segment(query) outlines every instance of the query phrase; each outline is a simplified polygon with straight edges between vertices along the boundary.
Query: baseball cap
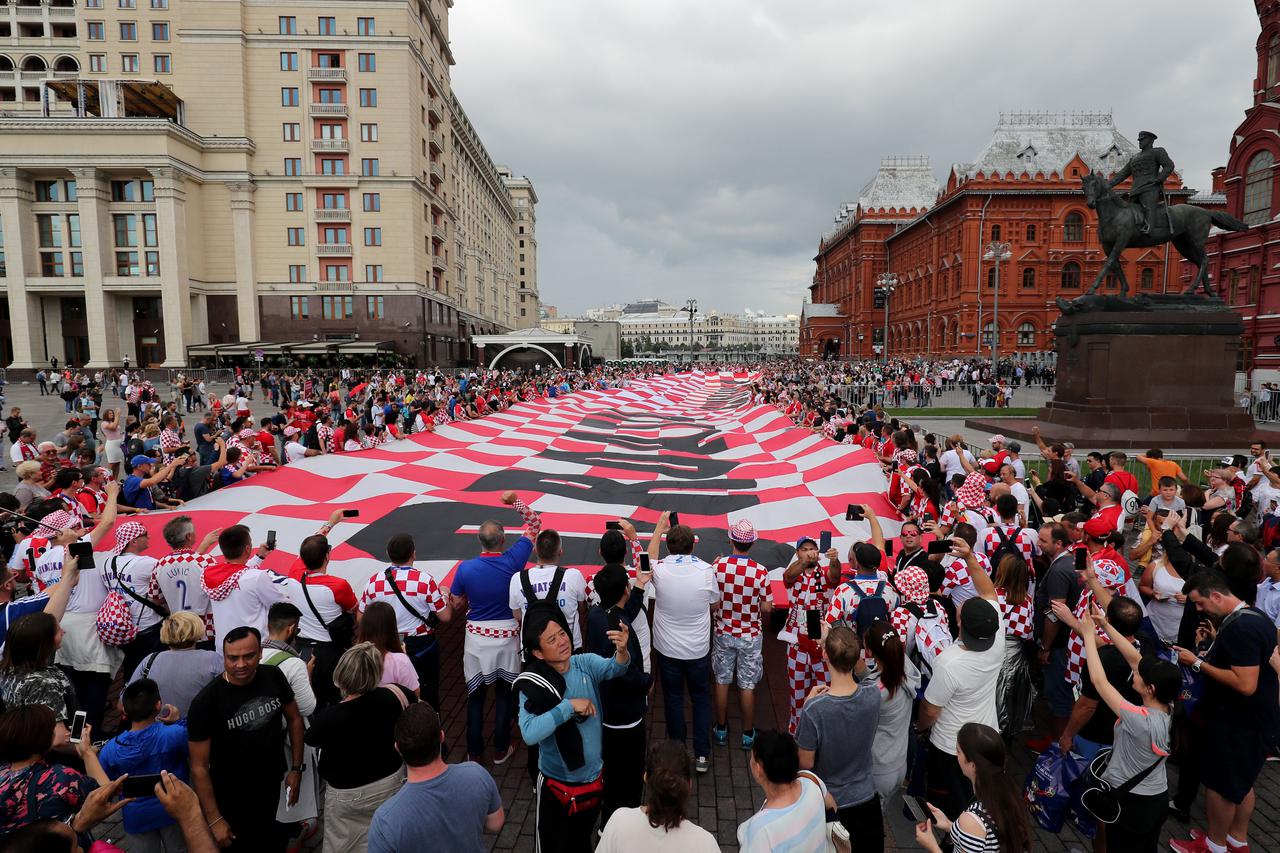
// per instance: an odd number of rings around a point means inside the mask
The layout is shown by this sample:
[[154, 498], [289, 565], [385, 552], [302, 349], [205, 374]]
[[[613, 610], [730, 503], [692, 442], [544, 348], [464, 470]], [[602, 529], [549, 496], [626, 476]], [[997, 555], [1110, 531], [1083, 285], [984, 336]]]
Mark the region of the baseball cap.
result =
[[298, 428], [291, 426], [287, 426], [283, 432], [284, 436], [289, 437], [295, 436], [301, 432]]
[[995, 608], [989, 600], [974, 597], [965, 601], [960, 611], [960, 637], [966, 649], [979, 652], [989, 650], [994, 643], [999, 627], [999, 619]]
[[1221, 465], [1228, 466], [1232, 465], [1233, 461], [1233, 457], [1229, 455], [1225, 456], [1221, 459]]
[[801, 549], [805, 543], [812, 543], [816, 547], [818, 543], [814, 538], [807, 536], [803, 536], [795, 543], [795, 548], [797, 551]]
[[1074, 443], [1067, 441], [1068, 442], [1063, 442], [1062, 446], [1066, 449], [1070, 450], [1075, 449]]
[[131, 468], [135, 468], [141, 465], [154, 463], [154, 459], [152, 457], [142, 454], [133, 456], [130, 462]]
[[865, 542], [855, 544], [853, 548], [853, 555], [860, 569], [869, 570], [874, 570], [878, 568], [882, 561], [881, 551], [873, 545]]

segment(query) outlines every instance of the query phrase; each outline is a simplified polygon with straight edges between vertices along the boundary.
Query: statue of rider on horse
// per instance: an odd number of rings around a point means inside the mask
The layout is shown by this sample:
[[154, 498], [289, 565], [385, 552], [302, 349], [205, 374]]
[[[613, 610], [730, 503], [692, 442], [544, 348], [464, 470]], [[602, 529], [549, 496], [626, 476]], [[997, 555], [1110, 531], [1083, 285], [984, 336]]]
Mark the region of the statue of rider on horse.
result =
[[1111, 180], [1109, 186], [1114, 188], [1128, 178], [1132, 178], [1132, 186], [1126, 194], [1130, 200], [1141, 205], [1143, 220], [1140, 230], [1144, 235], [1150, 233], [1160, 205], [1167, 204], [1164, 194], [1165, 181], [1175, 170], [1174, 164], [1164, 148], [1152, 146], [1157, 138], [1155, 133], [1145, 130], [1138, 133], [1139, 150]]

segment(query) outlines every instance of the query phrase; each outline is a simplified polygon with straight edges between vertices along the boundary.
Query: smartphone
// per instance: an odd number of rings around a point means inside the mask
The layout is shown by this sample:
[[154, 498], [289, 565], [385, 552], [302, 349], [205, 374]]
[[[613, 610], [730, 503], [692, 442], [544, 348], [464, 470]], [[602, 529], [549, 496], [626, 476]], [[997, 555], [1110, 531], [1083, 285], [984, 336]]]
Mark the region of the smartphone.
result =
[[[309, 661], [313, 657], [314, 651], [314, 646], [309, 643], [303, 645], [298, 654], [299, 659], [305, 663]], [[433, 613], [429, 615], [434, 615], [434, 610]]]
[[1075, 553], [1075, 569], [1079, 572], [1084, 572], [1087, 567], [1088, 554], [1086, 548], [1078, 548]]
[[642, 551], [639, 556], [639, 571], [647, 574], [651, 572], [651, 568], [650, 555], [646, 552]]
[[93, 552], [93, 544], [90, 542], [82, 542], [78, 541], [68, 545], [68, 550], [71, 555], [78, 558], [78, 567], [81, 572], [95, 567]]
[[884, 551], [887, 556], [893, 556], [893, 540], [885, 540], [885, 547]]
[[673, 527], [680, 524], [678, 512], [672, 510], [669, 515], [669, 522], [671, 527]]
[[155, 796], [155, 786], [162, 783], [162, 778], [160, 774], [145, 774], [136, 776], [130, 776], [124, 780], [121, 790], [121, 795], [126, 798]]
[[87, 711], [76, 711], [73, 716], [70, 731], [70, 742], [75, 743], [80, 742], [87, 718]]
[[342, 514], [344, 518], [350, 518], [359, 516], [359, 509], [344, 509]]
[[270, 550], [274, 550], [276, 546], [276, 530], [269, 530], [267, 534], [266, 547]]
[[832, 536], [830, 531], [825, 530], [820, 533], [819, 550], [824, 555], [831, 547]]
[[922, 523], [925, 524], [935, 521], [935, 519], [932, 513], [926, 512], [922, 514], [921, 519]]
[[620, 630], [622, 621], [622, 615], [616, 606], [609, 609], [606, 613], [609, 631], [616, 631]]
[[822, 610], [817, 609], [808, 609], [806, 612], [806, 632], [808, 637], [813, 640], [817, 640], [821, 639]]
[[847, 521], [861, 521], [864, 517], [862, 505], [852, 504], [847, 505], [846, 518]]
[[933, 823], [932, 813], [927, 808], [919, 797], [904, 794], [903, 799], [904, 804], [911, 816], [913, 823], [917, 824], [925, 822]]
[[1163, 519], [1168, 517], [1170, 513], [1170, 510], [1164, 509], [1157, 509], [1155, 512], [1155, 516], [1158, 518]]
[[620, 521], [612, 520], [606, 522], [605, 530], [620, 530], [622, 529]]
[[926, 548], [926, 552], [931, 555], [944, 554], [948, 554], [951, 549], [951, 544], [950, 540], [942, 539], [944, 540], [936, 540], [929, 543]]

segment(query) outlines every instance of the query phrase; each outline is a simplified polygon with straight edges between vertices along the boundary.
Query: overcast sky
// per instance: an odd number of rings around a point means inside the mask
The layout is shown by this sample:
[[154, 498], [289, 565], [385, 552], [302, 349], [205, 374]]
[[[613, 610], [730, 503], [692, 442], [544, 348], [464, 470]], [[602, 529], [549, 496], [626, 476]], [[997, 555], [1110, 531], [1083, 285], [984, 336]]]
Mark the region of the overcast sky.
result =
[[457, 0], [451, 14], [454, 89], [494, 159], [531, 178], [538, 194], [539, 281], [542, 299], [566, 313], [647, 296], [734, 312], [747, 308], [797, 314], [813, 274], [812, 257], [839, 204], [855, 197], [885, 154], [928, 154], [941, 181], [952, 163], [972, 160], [984, 145], [1002, 110], [1112, 110], [1119, 128], [1132, 140], [1141, 128], [1156, 131], [1190, 187], [1208, 188], [1210, 168], [1225, 163], [1230, 137], [1250, 102], [1259, 22], [1249, 0], [1076, 0], [1070, 4], [1001, 0], [899, 0], [890, 4], [848, 0]]

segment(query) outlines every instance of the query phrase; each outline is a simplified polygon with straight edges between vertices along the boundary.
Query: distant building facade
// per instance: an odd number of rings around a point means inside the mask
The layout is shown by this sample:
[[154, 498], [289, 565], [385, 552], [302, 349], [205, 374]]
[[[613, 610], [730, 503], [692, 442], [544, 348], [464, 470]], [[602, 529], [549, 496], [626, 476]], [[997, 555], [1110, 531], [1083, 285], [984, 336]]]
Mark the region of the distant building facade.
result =
[[629, 343], [636, 355], [652, 351], [689, 348], [691, 344], [700, 349], [752, 352], [781, 355], [794, 353], [798, 351], [800, 318], [795, 315], [772, 315], [747, 309], [741, 314], [722, 313], [714, 310], [696, 314], [691, 325], [687, 312], [658, 299], [646, 299], [624, 304], [591, 309], [584, 312], [585, 320], [558, 317], [543, 319], [542, 328], [567, 333], [577, 329], [580, 335], [585, 321], [605, 321], [618, 323], [622, 342]]

